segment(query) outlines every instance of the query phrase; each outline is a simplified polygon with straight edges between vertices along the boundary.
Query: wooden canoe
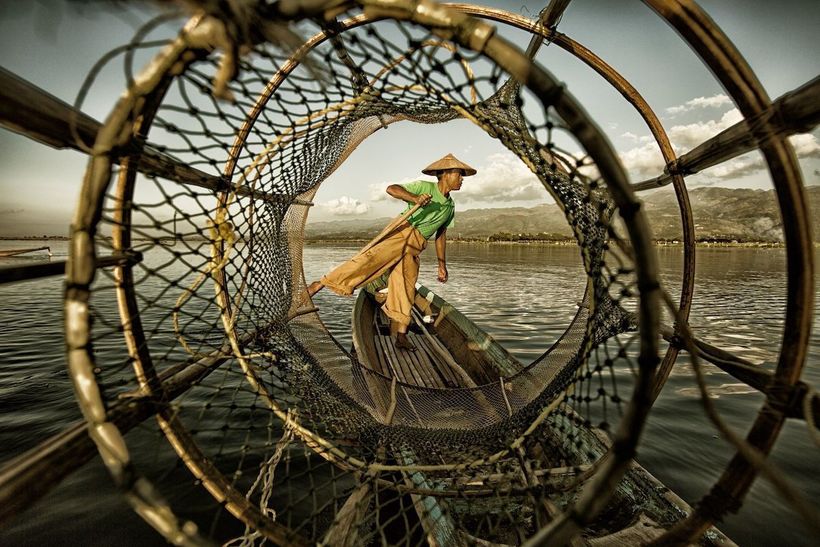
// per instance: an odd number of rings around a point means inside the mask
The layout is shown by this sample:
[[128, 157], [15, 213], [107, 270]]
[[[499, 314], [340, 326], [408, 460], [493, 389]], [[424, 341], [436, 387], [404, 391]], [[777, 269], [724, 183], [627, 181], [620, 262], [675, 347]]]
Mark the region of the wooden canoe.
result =
[[[417, 351], [410, 352], [396, 348], [387, 317], [381, 311], [375, 287], [360, 291], [353, 309], [352, 328], [354, 350], [361, 365], [393, 380], [394, 390], [409, 386], [419, 386], [429, 389], [451, 389], [468, 388], [503, 381], [526, 368], [489, 335], [439, 296], [423, 286], [418, 286], [409, 338]], [[593, 526], [593, 531], [578, 539], [577, 544], [598, 545], [627, 545], [647, 543], [662, 533], [664, 529], [692, 511], [687, 504], [635, 461], [603, 515]], [[544, 447], [543, 454], [561, 450], [560, 461], [571, 463], [571, 467], [555, 467], [555, 472], [542, 462], [536, 479], [531, 472], [526, 480], [548, 480], [551, 475], [582, 473], [608, 451], [609, 440], [604, 432], [591, 426], [580, 429], [581, 443], [577, 437], [569, 441], [556, 432], [549, 448]], [[436, 497], [415, 495], [412, 499], [429, 544], [453, 546], [488, 541], [497, 545], [504, 543], [498, 538], [475, 538], [443, 515], [458, 514], [460, 509], [457, 502], [444, 506], [447, 501]], [[713, 527], [704, 537], [703, 544], [727, 546], [735, 543]], [[410, 465], [414, 462], [416, 456], [404, 448], [393, 454], [397, 462]], [[416, 486], [428, 486], [427, 478], [421, 472], [407, 473], [406, 481]], [[547, 501], [540, 510], [550, 517], [556, 514], [556, 504]], [[570, 503], [570, 499], [558, 500], [558, 507]], [[389, 425], [391, 412], [385, 409]], [[488, 477], [485, 482], [489, 484], [496, 478]], [[380, 403], [386, 408], [390, 403], [385, 400]], [[423, 427], [423, 417], [419, 416], [419, 425]], [[585, 421], [578, 417], [577, 424]]]

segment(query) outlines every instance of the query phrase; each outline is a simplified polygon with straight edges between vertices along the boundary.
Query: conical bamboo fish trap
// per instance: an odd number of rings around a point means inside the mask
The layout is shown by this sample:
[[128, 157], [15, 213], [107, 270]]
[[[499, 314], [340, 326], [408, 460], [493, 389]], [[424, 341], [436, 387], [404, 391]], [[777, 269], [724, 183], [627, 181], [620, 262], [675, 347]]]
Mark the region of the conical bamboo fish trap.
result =
[[[738, 52], [698, 7], [682, 0], [645, 2], [676, 29], [720, 79], [746, 120], [682, 157], [676, 157], [661, 123], [637, 91], [603, 60], [555, 29], [568, 2], [552, 1], [536, 22], [499, 10], [469, 5], [367, 0], [351, 2], [277, 4], [257, 11], [198, 14], [144, 67], [86, 146], [91, 157], [74, 223], [66, 281], [65, 312], [69, 367], [92, 440], [134, 508], [172, 543], [387, 544], [555, 544], [615, 540], [612, 534], [651, 521], [655, 532], [631, 540], [684, 543], [701, 538], [714, 522], [740, 503], [759, 472], [766, 474], [809, 522], [816, 516], [766, 460], [785, 418], [801, 417], [812, 427], [819, 405], [801, 378], [812, 315], [811, 238], [799, 170], [786, 136], [817, 121], [817, 80], [772, 104]], [[367, 137], [395, 122], [441, 123], [465, 117], [509, 148], [530, 168], [563, 210], [578, 244], [588, 278], [585, 302], [559, 341], [531, 365], [497, 373], [498, 380], [466, 388], [432, 389], [399, 382], [364, 367], [330, 335], [305, 291], [302, 257], [305, 220], [317, 189]], [[788, 311], [777, 371], [765, 373], [693, 337], [687, 325], [694, 284], [694, 228], [683, 176], [756, 147], [764, 154], [779, 196], [789, 260]], [[720, 366], [768, 396], [747, 440], [723, 431], [739, 451], [713, 489], [687, 517], [655, 510], [657, 493], [632, 462], [644, 423], [681, 349]], [[531, 59], [543, 38], [572, 53], [621, 93], [646, 121], [668, 165], [664, 175], [632, 185], [608, 142], [570, 93]], [[661, 287], [647, 217], [635, 192], [672, 183], [678, 195], [686, 246], [677, 303]], [[310, 18], [321, 30], [289, 55], [268, 42], [285, 25]], [[526, 53], [496, 34], [490, 21], [527, 31], [534, 36]], [[615, 376], [631, 370], [628, 402]], [[674, 328], [661, 324], [664, 306], [677, 317]], [[156, 448], [157, 430], [167, 441], [173, 453]], [[154, 415], [159, 429], [133, 427]], [[708, 415], [723, 427], [706, 398]]]

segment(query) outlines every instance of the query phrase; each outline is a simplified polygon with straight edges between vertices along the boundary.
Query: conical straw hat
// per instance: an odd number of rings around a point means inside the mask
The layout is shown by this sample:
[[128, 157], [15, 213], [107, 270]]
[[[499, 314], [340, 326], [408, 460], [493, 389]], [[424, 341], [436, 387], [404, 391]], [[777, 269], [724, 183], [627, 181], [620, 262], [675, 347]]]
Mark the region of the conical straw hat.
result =
[[460, 161], [452, 154], [447, 154], [447, 155], [426, 167], [421, 172], [428, 175], [436, 175], [440, 171], [452, 169], [458, 169], [462, 170], [465, 176], [471, 176], [477, 174], [475, 169]]

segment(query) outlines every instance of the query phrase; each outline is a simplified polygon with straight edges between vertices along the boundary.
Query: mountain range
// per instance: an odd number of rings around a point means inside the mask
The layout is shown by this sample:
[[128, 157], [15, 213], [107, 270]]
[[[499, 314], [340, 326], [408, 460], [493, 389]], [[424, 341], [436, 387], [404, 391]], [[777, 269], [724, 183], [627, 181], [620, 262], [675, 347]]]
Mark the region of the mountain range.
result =
[[[714, 187], [701, 187], [688, 191], [695, 223], [697, 241], [782, 242], [782, 223], [773, 190], [733, 189]], [[545, 204], [529, 208], [521, 207], [461, 210], [457, 212], [456, 223], [448, 232], [448, 237], [468, 239], [527, 239], [537, 235], [537, 239], [560, 240], [572, 237], [566, 219], [556, 204]], [[673, 190], [666, 188], [642, 196], [649, 217], [654, 238], [658, 240], [678, 240], [682, 238], [679, 209]], [[381, 230], [391, 219], [385, 218], [308, 222], [305, 237], [316, 240], [369, 239]], [[814, 234], [820, 234], [820, 215], [813, 213], [820, 204], [820, 186], [806, 187]]]

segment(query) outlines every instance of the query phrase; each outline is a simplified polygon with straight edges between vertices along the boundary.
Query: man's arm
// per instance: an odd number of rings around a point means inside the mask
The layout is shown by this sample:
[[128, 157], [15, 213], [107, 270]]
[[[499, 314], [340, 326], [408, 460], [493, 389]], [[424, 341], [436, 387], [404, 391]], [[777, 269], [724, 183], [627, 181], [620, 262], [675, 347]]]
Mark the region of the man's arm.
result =
[[417, 195], [410, 192], [402, 186], [397, 184], [394, 184], [387, 187], [386, 191], [390, 196], [404, 201], [409, 203], [418, 204], [423, 206], [427, 204], [431, 201], [432, 197], [430, 194], [421, 194]]
[[448, 273], [446, 265], [446, 227], [441, 227], [436, 231], [435, 243], [435, 247], [438, 260], [438, 282], [446, 283], [448, 279]]

